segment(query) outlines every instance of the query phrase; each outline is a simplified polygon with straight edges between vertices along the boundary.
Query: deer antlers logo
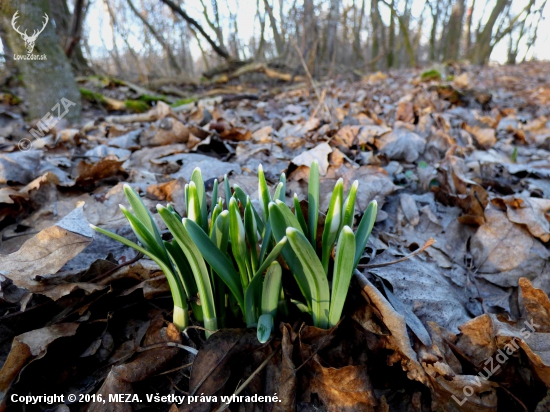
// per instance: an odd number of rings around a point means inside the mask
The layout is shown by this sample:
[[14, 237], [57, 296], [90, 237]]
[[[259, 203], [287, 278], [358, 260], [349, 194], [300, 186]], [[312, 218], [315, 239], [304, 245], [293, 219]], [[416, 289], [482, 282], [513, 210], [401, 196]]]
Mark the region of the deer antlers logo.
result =
[[22, 33], [16, 25], [16, 21], [19, 16], [19, 11], [16, 11], [12, 19], [12, 26], [15, 31], [22, 36], [25, 43], [25, 46], [27, 50], [27, 54], [31, 54], [34, 49], [36, 40], [45, 28], [49, 20], [48, 16], [45, 12], [43, 17], [45, 20], [41, 29], [39, 30], [35, 30], [31, 36], [27, 35], [27, 29]]

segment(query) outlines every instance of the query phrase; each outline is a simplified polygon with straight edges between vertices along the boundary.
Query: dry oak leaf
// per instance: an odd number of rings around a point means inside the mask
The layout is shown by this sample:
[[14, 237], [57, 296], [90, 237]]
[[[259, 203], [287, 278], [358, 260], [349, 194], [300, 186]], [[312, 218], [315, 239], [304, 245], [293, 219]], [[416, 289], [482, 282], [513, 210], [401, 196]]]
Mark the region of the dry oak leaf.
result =
[[489, 206], [485, 211], [485, 223], [479, 227], [471, 242], [471, 249], [474, 262], [477, 268], [477, 276], [483, 277], [490, 282], [503, 287], [517, 287], [519, 278], [524, 277], [537, 281], [537, 285], [546, 291], [550, 290], [550, 278], [543, 275], [548, 272], [550, 253], [540, 241], [532, 236], [525, 228], [510, 221], [504, 212]]
[[542, 382], [548, 387], [550, 387], [550, 334], [536, 332], [537, 324], [531, 319], [519, 322], [515, 325], [499, 321], [496, 316], [491, 314], [493, 326], [494, 334], [497, 338], [497, 343], [501, 352], [505, 353], [506, 359], [510, 356], [514, 355], [519, 346], [528, 357], [530, 366]]
[[12, 280], [15, 285], [26, 289], [34, 293], [40, 293], [55, 299], [77, 288], [82, 288], [89, 292], [103, 288], [103, 286], [77, 283], [67, 283], [59, 285], [50, 285], [40, 282], [40, 277], [57, 273], [65, 264], [76, 256], [92, 242], [93, 234], [83, 214], [82, 207], [78, 207], [55, 225], [43, 230], [25, 242], [18, 251], [0, 257], [0, 273]]
[[416, 380], [430, 387], [429, 380], [423, 368], [420, 364], [416, 354], [412, 347], [407, 328], [405, 317], [396, 311], [376, 287], [362, 274], [356, 271], [356, 278], [361, 289], [363, 297], [367, 300], [368, 304], [374, 306], [381, 319], [380, 320], [390, 332], [392, 334], [384, 337], [387, 348], [393, 350], [393, 354], [389, 356], [387, 361], [389, 365], [401, 360], [402, 369], [407, 373], [407, 377], [412, 380]]
[[539, 238], [544, 242], [550, 241], [550, 199], [546, 199], [529, 197], [525, 197], [517, 195], [512, 195], [502, 198], [497, 198], [492, 200], [493, 204], [500, 206], [504, 203], [508, 218], [515, 223], [526, 225], [527, 228], [532, 235]]
[[321, 143], [314, 148], [303, 152], [297, 156], [292, 159], [292, 163], [298, 166], [303, 166], [310, 167], [311, 163], [315, 160], [317, 160], [319, 167], [319, 171], [320, 175], [325, 176], [327, 172], [329, 164], [328, 159], [328, 155], [332, 152], [332, 148], [330, 147], [328, 143]]
[[30, 331], [17, 336], [13, 340], [11, 349], [5, 362], [0, 371], [0, 411], [5, 407], [5, 401], [4, 397], [9, 389], [12, 383], [17, 377], [24, 366], [34, 359], [40, 359], [47, 353], [47, 349], [50, 344], [59, 338], [71, 336], [75, 334], [79, 324], [75, 323], [63, 323]]
[[377, 146], [380, 150], [381, 153], [386, 154], [391, 160], [404, 160], [409, 163], [411, 163], [418, 159], [419, 157], [424, 151], [426, 143], [424, 139], [419, 135], [405, 128], [395, 128], [392, 132], [382, 135], [377, 141]]
[[550, 333], [550, 300], [547, 294], [541, 289], [534, 288], [529, 280], [525, 278], [520, 278], [519, 283], [523, 304], [525, 311], [524, 317], [536, 324], [536, 331], [539, 332]]
[[[178, 348], [168, 346], [146, 350], [140, 353], [132, 360], [126, 363], [114, 366], [112, 368], [97, 394], [102, 395], [103, 399], [108, 399], [110, 394], [133, 394], [132, 383], [142, 381], [156, 374], [164, 368], [167, 364], [178, 352]], [[143, 343], [144, 348], [150, 345], [160, 344], [168, 342], [181, 343], [181, 338], [180, 333], [174, 325], [170, 322], [166, 328], [163, 316], [158, 314], [151, 322]], [[88, 410], [91, 412], [129, 412], [134, 410], [131, 403], [114, 403], [109, 402], [105, 404], [92, 402]]]
[[465, 123], [463, 127], [467, 131], [472, 134], [474, 138], [479, 146], [485, 149], [489, 149], [493, 147], [497, 141], [496, 136], [495, 129], [491, 128], [482, 128], [478, 126], [470, 126]]
[[[94, 183], [98, 181], [115, 175], [125, 170], [121, 167], [124, 161], [119, 159], [116, 155], [109, 155], [94, 163], [90, 163], [84, 159], [76, 166], [76, 185], [81, 185], [85, 183]], [[117, 150], [123, 150], [122, 148]]]
[[150, 145], [159, 146], [181, 143], [187, 143], [190, 135], [189, 129], [180, 121], [169, 117], [165, 117], [158, 122], [158, 128], [153, 138], [149, 142]]
[[355, 366], [351, 365], [340, 368], [326, 367], [321, 364], [322, 360], [317, 354], [310, 363], [310, 368], [313, 375], [311, 382], [311, 391], [317, 394], [329, 412], [337, 412], [341, 411], [354, 412], [375, 411], [375, 407], [378, 403], [374, 395], [372, 386], [368, 375], [366, 366]]

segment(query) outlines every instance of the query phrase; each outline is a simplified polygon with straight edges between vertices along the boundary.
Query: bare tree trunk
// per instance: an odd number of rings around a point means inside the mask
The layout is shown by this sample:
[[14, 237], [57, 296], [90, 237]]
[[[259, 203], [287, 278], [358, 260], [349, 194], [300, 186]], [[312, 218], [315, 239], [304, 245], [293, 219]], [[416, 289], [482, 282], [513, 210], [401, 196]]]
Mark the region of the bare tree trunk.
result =
[[394, 59], [395, 37], [395, 23], [394, 0], [392, 0], [389, 5], [391, 13], [390, 22], [389, 29], [388, 27], [389, 32], [388, 41], [386, 63], [388, 68], [392, 68], [394, 65]]
[[264, 6], [269, 17], [271, 26], [278, 56], [282, 56], [284, 49], [284, 44], [280, 35], [277, 27], [277, 23], [273, 13], [273, 10], [268, 1], [269, 0], [264, 0]]
[[491, 45], [492, 31], [493, 33], [494, 26], [498, 18], [508, 5], [511, 0], [497, 0], [496, 4], [492, 11], [488, 20], [483, 29], [476, 38], [476, 41], [470, 53], [470, 58], [473, 64], [486, 64], [488, 61], [492, 50]]
[[357, 23], [354, 29], [354, 33], [353, 50], [355, 54], [359, 59], [362, 63], [364, 60], [364, 55], [361, 50], [361, 46], [360, 35], [362, 29], [363, 19], [365, 12], [365, 5], [366, 1], [362, 0], [361, 6], [357, 20], [356, 18]]
[[465, 46], [463, 54], [467, 56], [469, 55], [471, 47], [471, 35], [472, 37], [471, 29], [472, 25], [473, 13], [475, 5], [476, 0], [472, 0], [472, 3], [467, 12], [466, 26], [465, 41]]
[[[394, 0], [392, 0], [391, 4], [383, 0], [379, 0], [384, 4], [390, 8], [392, 13], [392, 17], [390, 27], [390, 39], [388, 47], [388, 55], [389, 57], [391, 53], [391, 59], [388, 57], [388, 68], [392, 67], [394, 63], [394, 58], [393, 51], [395, 48], [395, 26], [394, 19], [397, 19], [407, 53], [409, 57], [411, 67], [416, 67], [416, 62], [413, 49], [411, 43], [407, 25], [404, 20], [403, 17], [398, 14], [394, 7]], [[391, 61], [391, 65], [389, 64]]]
[[[111, 20], [114, 28], [119, 34], [126, 46], [128, 51], [132, 57], [139, 77], [141, 81], [146, 82], [147, 79], [141, 68], [141, 62], [133, 48], [129, 43], [126, 34], [122, 32], [122, 31], [117, 22], [114, 11], [107, 0], [104, 1], [104, 2]], [[114, 47], [116, 47], [115, 41], [113, 36]], [[115, 54], [116, 52], [118, 56], [118, 50], [115, 49]]]
[[373, 29], [372, 38], [371, 70], [376, 70], [376, 64], [379, 59], [380, 51], [380, 44], [385, 44], [385, 40], [383, 23], [380, 15], [379, 6], [379, 0], [371, 0], [371, 21]]
[[462, 33], [464, 10], [465, 9], [464, 0], [458, 0], [452, 7], [451, 15], [448, 23], [446, 27], [446, 36], [445, 47], [443, 53], [444, 60], [458, 60], [460, 49], [460, 40]]
[[170, 0], [160, 0], [164, 3], [169, 6], [172, 10], [183, 18], [191, 25], [195, 27], [208, 42], [212, 47], [215, 52], [224, 59], [231, 60], [231, 56], [228, 53], [223, 46], [218, 46], [204, 30], [200, 24], [195, 20], [188, 15], [182, 8]]
[[326, 58], [331, 59], [333, 55], [335, 48], [340, 11], [340, 0], [330, 0], [330, 5], [327, 25], [326, 28]]
[[134, 14], [138, 17], [151, 33], [164, 50], [167, 56], [170, 66], [176, 73], [180, 73], [182, 71], [180, 66], [177, 61], [170, 47], [162, 37], [156, 31], [143, 15], [137, 10], [131, 0], [127, 0], [127, 2]]
[[212, 0], [212, 7], [214, 11], [214, 21], [211, 20], [209, 16], [207, 7], [203, 0], [200, 0], [201, 4], [203, 8], [203, 15], [207, 23], [216, 34], [216, 36], [221, 47], [225, 48], [225, 44], [224, 39], [223, 32], [220, 25], [219, 16], [218, 5], [216, 0]]
[[81, 71], [88, 71], [89, 67], [88, 63], [82, 52], [80, 44], [82, 26], [85, 16], [87, 8], [87, 2], [83, 0], [77, 0], [74, 8], [74, 12], [71, 16], [66, 0], [49, 0], [50, 8], [55, 24], [57, 36], [59, 37], [60, 43], [66, 54], [70, 59], [71, 63], [76, 70]]
[[44, 31], [39, 35], [34, 46], [34, 50], [29, 53], [21, 36], [12, 28], [10, 23], [16, 11], [19, 11], [17, 23], [21, 29], [30, 31], [41, 28], [44, 22], [44, 13], [51, 15], [48, 0], [27, 0], [17, 5], [6, 2], [0, 10], [2, 23], [7, 34], [7, 38], [10, 48], [16, 56], [45, 55], [46, 59], [40, 60], [27, 60], [15, 59], [19, 72], [25, 85], [28, 96], [27, 100], [29, 105], [28, 116], [33, 119], [42, 118], [48, 115], [59, 116], [57, 108], [60, 108], [60, 113], [65, 113], [64, 117], [71, 122], [79, 121], [81, 109], [81, 99], [79, 90], [74, 79], [70, 64], [61, 46], [52, 23], [48, 22], [44, 27]]
[[262, 18], [262, 14], [260, 12], [259, 4], [259, 0], [257, 0], [256, 5], [257, 12], [256, 13], [258, 19], [260, 23], [260, 37], [258, 46], [255, 54], [256, 58], [256, 60], [264, 60], [265, 58], [264, 54], [265, 38], [264, 33], [265, 35], [265, 25], [266, 27], [265, 18], [265, 13], [263, 17]]

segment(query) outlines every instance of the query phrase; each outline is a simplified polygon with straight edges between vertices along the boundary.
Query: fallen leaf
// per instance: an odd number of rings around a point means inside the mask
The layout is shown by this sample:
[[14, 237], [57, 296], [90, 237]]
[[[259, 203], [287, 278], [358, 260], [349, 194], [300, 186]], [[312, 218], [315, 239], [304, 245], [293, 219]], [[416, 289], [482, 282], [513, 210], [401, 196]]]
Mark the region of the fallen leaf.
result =
[[[19, 250], [9, 255], [0, 257], [0, 272], [18, 286], [35, 293], [50, 295], [50, 289], [53, 297], [65, 294], [57, 290], [55, 285], [44, 284], [40, 281], [44, 276], [56, 273], [69, 261], [76, 256], [92, 242], [93, 234], [84, 217], [82, 207], [78, 207], [54, 226], [47, 228], [25, 242]], [[65, 284], [62, 288], [68, 288], [72, 290], [80, 285]]]
[[499, 207], [503, 202], [508, 217], [512, 222], [525, 225], [531, 234], [545, 242], [550, 241], [550, 199], [545, 199], [516, 195], [513, 195], [502, 198], [495, 198], [491, 202]]
[[6, 400], [5, 396], [14, 380], [15, 380], [24, 366], [33, 360], [42, 358], [47, 353], [47, 349], [50, 344], [59, 338], [73, 336], [80, 324], [76, 323], [63, 323], [30, 331], [15, 337], [12, 344], [9, 354], [0, 371], [0, 409], [4, 409]]
[[292, 163], [298, 166], [303, 166], [310, 167], [312, 162], [317, 159], [319, 166], [319, 171], [320, 175], [325, 176], [327, 172], [329, 164], [328, 159], [328, 154], [332, 152], [332, 148], [330, 147], [328, 143], [321, 143], [311, 150], [305, 151], [300, 154], [292, 159]]
[[424, 151], [426, 143], [424, 139], [419, 135], [405, 128], [396, 128], [391, 132], [383, 135], [377, 139], [377, 146], [380, 150], [380, 152], [386, 155], [391, 159], [398, 160], [404, 160], [409, 163], [411, 163], [418, 159], [419, 157]]

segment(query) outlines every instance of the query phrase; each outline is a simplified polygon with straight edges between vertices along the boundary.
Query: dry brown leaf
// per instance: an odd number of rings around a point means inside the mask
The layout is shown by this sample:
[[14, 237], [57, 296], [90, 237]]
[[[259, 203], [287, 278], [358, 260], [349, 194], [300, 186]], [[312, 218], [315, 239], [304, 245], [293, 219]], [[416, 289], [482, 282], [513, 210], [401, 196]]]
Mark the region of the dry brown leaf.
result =
[[378, 403], [374, 395], [372, 386], [365, 366], [355, 366], [351, 365], [340, 368], [323, 367], [321, 358], [316, 354], [310, 364], [313, 375], [311, 382], [311, 392], [317, 393], [323, 404], [329, 412], [337, 412], [341, 411], [352, 412], [362, 412], [375, 411], [375, 407]]
[[537, 278], [539, 274], [547, 273], [550, 256], [550, 252], [522, 226], [512, 223], [504, 212], [489, 207], [485, 212], [486, 222], [480, 226], [471, 242], [471, 250], [478, 275], [493, 283], [505, 287], [516, 287], [521, 276], [532, 280], [537, 279], [539, 286], [546, 290], [550, 290], [550, 279], [543, 277]]
[[300, 154], [292, 159], [292, 163], [298, 166], [303, 166], [310, 167], [311, 163], [315, 160], [317, 160], [319, 167], [319, 171], [320, 175], [325, 176], [327, 172], [329, 164], [328, 159], [328, 155], [332, 152], [332, 148], [330, 147], [328, 143], [321, 143], [311, 150], [305, 151]]
[[520, 224], [526, 225], [530, 233], [544, 242], [550, 241], [550, 199], [545, 199], [521, 196], [519, 195], [512, 195], [502, 198], [496, 198], [491, 201], [502, 209], [501, 204], [504, 203], [508, 218], [513, 222]]
[[392, 132], [384, 134], [384, 135], [377, 139], [376, 144], [380, 151], [391, 159], [396, 160], [404, 160], [409, 163], [411, 163], [418, 159], [419, 157], [424, 151], [426, 143], [424, 139], [419, 135], [405, 128], [395, 128]]
[[295, 400], [296, 402], [296, 395], [297, 381], [294, 363], [293, 360], [293, 351], [294, 349], [292, 339], [293, 332], [291, 326], [287, 324], [282, 326], [281, 358], [280, 373], [277, 389], [278, 396], [281, 402], [275, 404], [273, 410], [275, 412], [294, 412], [296, 409]]
[[525, 311], [524, 317], [537, 325], [536, 330], [538, 332], [550, 333], [550, 300], [547, 294], [541, 289], [534, 288], [529, 280], [525, 278], [519, 278], [519, 286], [521, 290], [522, 301]]
[[[24, 288], [34, 293], [44, 294], [55, 299], [77, 288], [81, 288], [82, 285], [76, 284], [53, 285], [41, 282], [41, 278], [58, 272], [65, 264], [76, 256], [90, 244], [92, 240], [93, 233], [88, 226], [83, 214], [82, 207], [78, 207], [56, 225], [43, 230], [25, 242], [17, 252], [0, 257], [1, 273], [11, 280], [16, 286]], [[90, 285], [91, 291], [97, 290], [98, 286]]]
[[396, 113], [396, 121], [402, 121], [406, 123], [413, 123], [415, 119], [414, 106], [412, 102], [408, 101], [401, 101], [398, 105]]
[[76, 166], [76, 175], [75, 179], [77, 185], [94, 184], [98, 181], [115, 175], [125, 170], [121, 167], [124, 162], [114, 155], [108, 155], [96, 163], [90, 163], [84, 159]]
[[470, 126], [464, 123], [464, 129], [473, 135], [478, 145], [484, 149], [489, 149], [493, 147], [497, 141], [496, 136], [495, 129], [491, 128], [482, 128], [478, 126]]
[[[168, 346], [147, 350], [140, 353], [132, 360], [126, 363], [119, 365], [113, 367], [97, 394], [102, 395], [103, 399], [109, 399], [109, 395], [116, 394], [133, 394], [132, 383], [139, 382], [161, 371], [178, 352], [180, 349]], [[181, 338], [180, 333], [174, 325], [170, 323], [165, 328], [165, 322], [162, 315], [158, 314], [151, 322], [143, 343], [144, 348], [151, 345], [169, 342], [181, 343]], [[92, 412], [114, 412], [133, 411], [132, 403], [120, 403], [108, 402], [104, 404], [97, 402], [92, 402], [88, 410]]]
[[389, 330], [392, 334], [383, 338], [388, 348], [395, 351], [388, 359], [388, 365], [400, 361], [403, 369], [407, 374], [408, 378], [412, 380], [416, 380], [429, 386], [428, 381], [428, 377], [419, 362], [416, 354], [413, 349], [410, 341], [404, 316], [396, 312], [386, 299], [367, 279], [364, 275], [357, 275], [356, 278], [362, 290], [362, 293], [369, 305], [374, 305], [381, 318], [380, 320]]
[[22, 368], [32, 360], [42, 358], [47, 352], [48, 346], [57, 339], [72, 336], [75, 334], [79, 324], [75, 323], [65, 323], [54, 325], [24, 333], [14, 338], [9, 354], [0, 371], [0, 410], [5, 406], [6, 399], [4, 398], [12, 383], [17, 377]]
[[158, 121], [157, 127], [158, 127], [154, 136], [149, 142], [150, 145], [158, 146], [175, 144], [180, 143], [188, 143], [190, 133], [188, 128], [180, 121], [169, 117], [166, 117]]
[[184, 179], [180, 178], [163, 183], [151, 185], [147, 187], [146, 192], [146, 196], [154, 200], [173, 202], [179, 200], [184, 197], [184, 187], [185, 183]]
[[[222, 329], [211, 336], [205, 343], [199, 351], [193, 363], [189, 386], [189, 395], [202, 394], [210, 396], [215, 394], [224, 387], [231, 374], [230, 366], [232, 361], [237, 357], [242, 358], [248, 352], [261, 346], [257, 339], [255, 331], [240, 329]], [[207, 403], [201, 403], [187, 404], [180, 406], [180, 411], [206, 412], [211, 410], [215, 404]]]

